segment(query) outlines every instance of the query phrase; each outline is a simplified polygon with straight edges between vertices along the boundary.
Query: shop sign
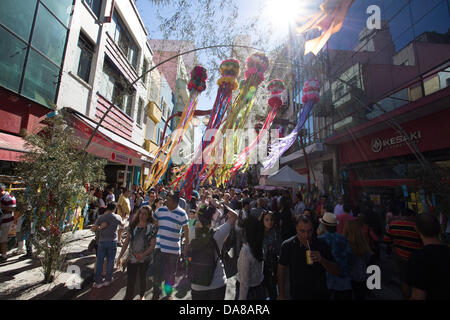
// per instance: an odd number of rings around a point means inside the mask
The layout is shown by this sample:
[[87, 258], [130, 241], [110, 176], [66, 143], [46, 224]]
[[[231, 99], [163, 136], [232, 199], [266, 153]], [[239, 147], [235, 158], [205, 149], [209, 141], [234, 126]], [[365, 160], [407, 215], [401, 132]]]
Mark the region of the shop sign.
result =
[[113, 152], [111, 154], [111, 160], [116, 162], [125, 163], [131, 164], [132, 162], [131, 158], [130, 158], [125, 155], [119, 153]]
[[408, 134], [406, 135], [399, 135], [394, 137], [386, 138], [377, 138], [373, 139], [371, 144], [371, 148], [374, 153], [378, 153], [385, 148], [390, 148], [397, 147], [407, 142], [408, 141], [417, 141], [421, 139], [422, 138], [422, 134], [420, 130]]

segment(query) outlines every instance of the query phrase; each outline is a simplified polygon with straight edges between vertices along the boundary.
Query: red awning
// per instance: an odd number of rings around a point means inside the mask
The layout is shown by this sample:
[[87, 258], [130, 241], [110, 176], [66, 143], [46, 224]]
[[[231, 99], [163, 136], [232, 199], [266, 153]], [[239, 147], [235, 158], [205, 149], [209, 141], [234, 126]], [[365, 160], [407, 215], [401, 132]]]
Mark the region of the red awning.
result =
[[26, 153], [25, 145], [25, 141], [23, 138], [13, 135], [4, 133], [0, 133], [0, 160], [7, 161], [13, 161], [18, 162], [22, 156], [24, 151]]
[[[139, 152], [135, 149], [141, 149], [137, 146], [131, 148], [130, 146], [132, 143], [120, 137], [114, 137], [116, 136], [100, 126], [100, 129], [94, 136], [87, 150], [90, 153], [102, 158], [104, 158], [114, 162], [126, 165], [140, 166], [144, 162], [142, 159], [143, 154]], [[89, 120], [82, 118], [76, 114], [72, 113], [67, 122], [75, 129], [75, 133], [83, 142], [87, 142], [94, 130], [95, 123]], [[120, 144], [118, 141], [125, 142]], [[125, 145], [126, 142], [129, 145]]]

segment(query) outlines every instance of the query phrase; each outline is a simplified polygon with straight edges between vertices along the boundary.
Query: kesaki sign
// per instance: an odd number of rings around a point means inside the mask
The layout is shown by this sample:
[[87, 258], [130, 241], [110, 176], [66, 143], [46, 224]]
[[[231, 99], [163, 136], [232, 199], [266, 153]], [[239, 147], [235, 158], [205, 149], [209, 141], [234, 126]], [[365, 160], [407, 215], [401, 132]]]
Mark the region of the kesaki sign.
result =
[[405, 145], [409, 141], [417, 143], [422, 137], [422, 133], [419, 129], [418, 131], [412, 132], [405, 135], [398, 135], [393, 137], [383, 138], [378, 137], [373, 139], [371, 144], [371, 148], [373, 152], [378, 153], [385, 148], [393, 148]]

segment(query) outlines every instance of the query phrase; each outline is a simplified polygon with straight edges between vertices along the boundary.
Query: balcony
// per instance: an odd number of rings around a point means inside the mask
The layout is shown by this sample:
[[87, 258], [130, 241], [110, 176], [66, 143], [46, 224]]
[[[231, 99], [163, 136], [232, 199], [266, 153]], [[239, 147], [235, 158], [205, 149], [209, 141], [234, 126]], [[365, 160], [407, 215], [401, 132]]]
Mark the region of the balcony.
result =
[[[364, 91], [362, 89], [354, 87], [351, 87], [342, 94], [340, 94], [337, 91], [333, 92], [333, 98], [335, 99], [333, 102], [335, 109], [343, 110], [346, 109], [351, 108], [356, 105], [357, 106], [361, 105], [361, 101], [364, 99], [365, 95]], [[337, 95], [340, 98], [336, 98]]]
[[158, 149], [158, 145], [153, 142], [150, 140], [145, 139], [144, 145], [144, 149], [149, 152], [152, 156], [155, 156]]
[[161, 121], [162, 115], [162, 111], [160, 110], [155, 102], [151, 101], [150, 103], [149, 101], [147, 116], [151, 118], [155, 123], [159, 123]]

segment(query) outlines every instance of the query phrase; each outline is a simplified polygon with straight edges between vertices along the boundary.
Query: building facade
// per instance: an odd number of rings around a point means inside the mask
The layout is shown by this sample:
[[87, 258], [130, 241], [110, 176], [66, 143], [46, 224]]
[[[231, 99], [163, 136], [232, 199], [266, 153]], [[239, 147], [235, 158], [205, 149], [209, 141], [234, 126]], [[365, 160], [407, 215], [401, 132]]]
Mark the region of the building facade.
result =
[[[340, 32], [332, 36], [328, 43], [316, 58], [311, 54], [303, 56], [304, 35], [291, 38], [295, 49], [294, 58], [300, 67], [295, 71], [293, 104], [301, 108], [302, 84], [312, 77], [321, 79], [322, 85], [320, 102], [314, 107], [305, 127], [306, 151], [311, 169], [310, 174], [314, 172], [324, 194], [334, 190], [344, 194], [355, 204], [367, 200], [379, 208], [386, 208], [389, 203], [401, 198], [419, 212], [425, 210], [427, 196], [418, 182], [417, 173], [424, 164], [448, 167], [450, 158], [448, 139], [438, 139], [449, 133], [445, 121], [449, 119], [449, 94], [450, 22], [448, 1], [362, 1], [353, 2]], [[292, 165], [303, 174], [306, 169], [302, 151], [298, 150], [284, 156], [280, 162]], [[369, 5], [377, 5], [380, 9], [380, 17], [370, 17], [366, 12]], [[373, 19], [379, 19], [379, 23], [373, 23]]]
[[[54, 109], [60, 109], [81, 140], [87, 141], [102, 118], [102, 122], [87, 151], [108, 160], [106, 171], [107, 182], [128, 186], [140, 184], [143, 165], [153, 160], [151, 154], [144, 149], [146, 110], [149, 103], [148, 95], [150, 84], [148, 75], [139, 78], [152, 64], [152, 52], [147, 42], [148, 34], [140, 18], [133, 1], [91, 0], [39, 0], [18, 2], [8, 0], [1, 3], [0, 31], [7, 51], [2, 51], [2, 95], [1, 113], [11, 110], [9, 118], [19, 119], [14, 130], [9, 120], [5, 130], [19, 136], [21, 128], [33, 132], [33, 124], [41, 117]], [[15, 104], [24, 105], [21, 110]]]
[[[188, 54], [182, 55], [168, 61], [158, 67], [161, 73], [165, 78], [174, 96], [173, 101], [174, 106], [170, 115], [183, 111], [189, 99], [189, 94], [187, 87], [190, 77], [190, 73], [197, 63], [197, 57], [194, 51]], [[181, 53], [189, 51], [194, 49], [194, 45], [190, 42], [186, 41], [149, 39], [148, 41], [154, 52], [153, 59], [156, 65]], [[187, 131], [180, 145], [180, 157], [186, 157], [192, 156], [194, 152], [194, 126], [190, 123]], [[171, 121], [170, 127], [173, 131], [178, 127], [179, 117], [174, 117]]]

